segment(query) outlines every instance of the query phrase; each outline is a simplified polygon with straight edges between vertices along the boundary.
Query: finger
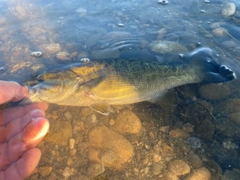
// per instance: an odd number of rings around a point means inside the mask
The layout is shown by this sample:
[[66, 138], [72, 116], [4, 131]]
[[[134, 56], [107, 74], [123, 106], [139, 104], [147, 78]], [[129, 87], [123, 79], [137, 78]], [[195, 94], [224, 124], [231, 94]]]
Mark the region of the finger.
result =
[[11, 82], [5, 81], [0, 81], [0, 104], [2, 104], [11, 101], [18, 101], [25, 97], [27, 94], [27, 89], [17, 83], [12, 81]]
[[36, 167], [39, 161], [41, 156], [41, 151], [38, 149], [36, 147], [25, 152], [21, 158], [17, 161], [10, 165], [5, 171], [6, 172], [0, 171], [0, 179], [16, 179], [14, 180], [24, 179], [30, 175]]
[[8, 124], [10, 121], [23, 116], [29, 112], [35, 109], [39, 109], [45, 111], [47, 110], [48, 106], [48, 104], [44, 102], [39, 102], [41, 103], [36, 103], [23, 106], [14, 107], [0, 111], [0, 126], [2, 126]]
[[7, 144], [6, 143], [1, 146], [0, 147], [0, 153], [1, 151], [0, 158], [0, 169], [4, 168], [9, 164], [12, 162], [16, 161], [28, 150], [34, 147], [41, 141], [48, 131], [49, 127], [49, 123], [48, 120], [42, 117], [38, 117], [30, 122], [26, 127], [23, 132], [21, 132], [15, 136], [11, 138]]
[[30, 123], [33, 118], [43, 117], [45, 116], [45, 112], [39, 109], [35, 109], [29, 112], [25, 115], [23, 117], [17, 118], [9, 122], [7, 125], [3, 126], [0, 127], [1, 136], [0, 137], [0, 143], [5, 143], [3, 142], [7, 141], [20, 132], [22, 132], [26, 125]]

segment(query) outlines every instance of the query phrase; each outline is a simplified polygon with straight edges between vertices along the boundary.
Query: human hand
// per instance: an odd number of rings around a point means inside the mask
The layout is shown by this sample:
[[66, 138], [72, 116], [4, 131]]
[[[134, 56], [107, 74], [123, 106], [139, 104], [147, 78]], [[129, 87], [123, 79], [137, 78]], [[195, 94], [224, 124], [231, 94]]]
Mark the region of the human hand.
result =
[[[49, 106], [46, 103], [42, 102], [38, 103], [31, 104], [24, 106], [15, 107], [0, 111], [0, 180], [20, 180], [24, 179], [31, 174], [37, 165], [40, 159], [41, 153], [39, 149], [34, 147], [41, 141], [48, 131], [49, 127], [49, 123], [45, 116], [45, 112]], [[14, 82], [0, 81], [0, 104], [2, 104], [11, 101], [18, 101], [27, 95], [27, 91], [25, 88]]]

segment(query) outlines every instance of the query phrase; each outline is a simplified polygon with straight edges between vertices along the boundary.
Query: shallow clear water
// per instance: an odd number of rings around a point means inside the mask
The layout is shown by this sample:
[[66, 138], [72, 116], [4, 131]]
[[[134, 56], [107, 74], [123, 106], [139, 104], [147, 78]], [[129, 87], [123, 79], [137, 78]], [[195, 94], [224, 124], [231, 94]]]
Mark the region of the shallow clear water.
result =
[[[51, 105], [47, 115], [51, 123], [52, 129], [45, 139], [39, 146], [43, 155], [40, 163], [35, 173], [28, 179], [61, 179], [65, 177], [71, 179], [86, 179], [90, 178], [101, 179], [168, 179], [172, 176], [182, 179], [189, 178], [195, 170], [204, 169], [202, 173], [210, 173], [212, 179], [227, 179], [240, 177], [240, 156], [238, 147], [240, 143], [240, 102], [239, 79], [220, 85], [189, 85], [177, 88], [178, 100], [173, 107], [164, 107], [146, 102], [122, 107], [117, 107], [118, 111], [106, 117], [94, 112], [90, 108], [70, 107]], [[215, 61], [226, 65], [240, 75], [240, 1], [232, 0], [236, 7], [236, 12], [230, 16], [223, 16], [224, 1], [218, 0], [211, 0], [207, 2], [203, 0], [171, 0], [166, 5], [153, 1], [128, 0], [124, 1], [113, 0], [71, 1], [19, 1], [15, 0], [5, 1], [0, 0], [0, 77], [4, 80], [12, 80], [22, 83], [35, 77], [40, 73], [75, 62], [80, 62], [83, 57], [92, 60], [115, 58], [125, 58], [140, 54], [145, 56], [154, 54], [158, 56], [158, 60], [165, 62], [175, 61], [171, 57], [179, 52], [165, 53], [154, 52], [149, 44], [156, 40], [170, 41], [181, 45], [191, 51], [200, 46], [212, 48]], [[141, 127], [139, 132], [121, 133], [117, 130], [118, 119], [123, 115], [130, 116], [132, 112], [139, 117]], [[103, 124], [111, 135], [117, 139], [111, 141], [103, 135], [96, 133], [104, 139], [105, 146], [96, 147], [89, 136], [95, 133], [93, 130], [98, 127], [103, 128]], [[186, 161], [191, 171], [177, 175], [171, 171], [171, 164], [176, 159]], [[134, 149], [129, 158], [121, 159], [124, 153], [120, 147]], [[41, 51], [43, 56], [37, 57], [30, 54], [37, 51]], [[75, 140], [74, 147], [69, 146], [70, 138]], [[115, 142], [119, 140], [126, 142], [120, 145]], [[44, 174], [44, 168], [50, 171]], [[116, 162], [109, 160], [115, 158]], [[134, 127], [139, 125], [134, 123]]]

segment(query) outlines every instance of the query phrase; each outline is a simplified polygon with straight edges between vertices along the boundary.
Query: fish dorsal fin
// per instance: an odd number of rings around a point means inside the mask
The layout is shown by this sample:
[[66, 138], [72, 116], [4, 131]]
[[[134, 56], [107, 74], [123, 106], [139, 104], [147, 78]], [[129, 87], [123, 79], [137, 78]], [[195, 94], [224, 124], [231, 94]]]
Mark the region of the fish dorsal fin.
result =
[[113, 112], [112, 107], [111, 109], [110, 105], [106, 104], [96, 103], [97, 104], [93, 104], [89, 106], [95, 111], [103, 115], [109, 115], [111, 111], [112, 112]]
[[103, 69], [105, 65], [103, 64], [96, 63], [92, 63], [90, 64], [89, 62], [89, 64], [81, 66], [73, 66], [72, 65], [71, 70], [78, 75], [83, 76], [87, 76], [93, 74], [98, 75], [98, 72]]
[[169, 107], [173, 105], [177, 102], [177, 92], [176, 94], [175, 89], [172, 89], [168, 90], [157, 97], [149, 101], [151, 102], [162, 106]]

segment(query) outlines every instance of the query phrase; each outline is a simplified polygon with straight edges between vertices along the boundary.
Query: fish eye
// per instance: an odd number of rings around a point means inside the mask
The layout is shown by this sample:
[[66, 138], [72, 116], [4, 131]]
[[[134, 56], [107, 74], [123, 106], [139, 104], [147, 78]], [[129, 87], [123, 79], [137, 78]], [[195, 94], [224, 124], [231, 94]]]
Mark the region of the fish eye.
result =
[[37, 78], [37, 81], [42, 82], [45, 80], [44, 76], [43, 75], [39, 75]]

